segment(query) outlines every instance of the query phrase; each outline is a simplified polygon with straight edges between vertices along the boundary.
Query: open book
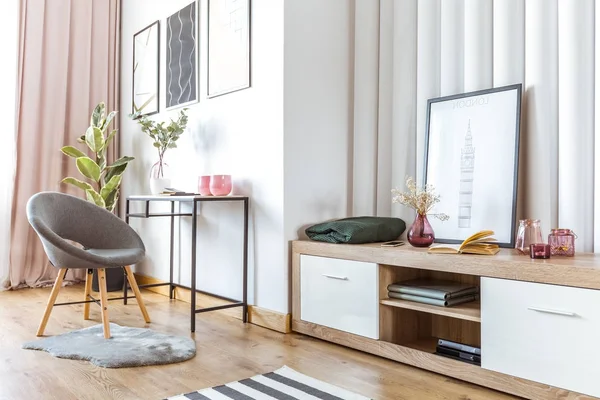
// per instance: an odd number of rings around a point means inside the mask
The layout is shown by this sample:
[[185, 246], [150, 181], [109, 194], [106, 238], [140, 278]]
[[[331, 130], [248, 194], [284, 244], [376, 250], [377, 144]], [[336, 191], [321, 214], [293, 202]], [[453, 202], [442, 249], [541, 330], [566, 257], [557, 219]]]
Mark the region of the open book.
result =
[[485, 255], [493, 255], [499, 252], [499, 246], [494, 243], [497, 240], [491, 236], [495, 233], [489, 230], [485, 230], [476, 233], [467, 238], [460, 244], [455, 245], [447, 244], [442, 244], [431, 246], [427, 252], [434, 253], [457, 254], [463, 253]]

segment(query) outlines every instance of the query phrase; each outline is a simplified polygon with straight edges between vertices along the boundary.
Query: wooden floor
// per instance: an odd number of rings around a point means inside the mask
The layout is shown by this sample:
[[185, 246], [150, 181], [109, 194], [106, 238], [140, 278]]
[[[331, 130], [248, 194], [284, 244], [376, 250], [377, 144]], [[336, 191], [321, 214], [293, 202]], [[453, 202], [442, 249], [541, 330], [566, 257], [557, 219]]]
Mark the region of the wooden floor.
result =
[[[296, 334], [285, 335], [214, 313], [197, 315], [197, 332], [192, 336], [197, 344], [197, 356], [191, 360], [183, 363], [164, 366], [117, 369], [99, 368], [87, 362], [57, 359], [44, 352], [20, 349], [22, 342], [36, 339], [35, 334], [50, 289], [25, 289], [20, 291], [0, 292], [0, 399], [18, 400], [23, 399], [157, 399], [245, 378], [274, 370], [286, 365], [302, 373], [375, 399], [388, 400], [411, 399], [425, 400], [432, 399], [509, 399], [513, 397], [432, 373]], [[111, 322], [129, 326], [141, 327], [148, 326], [157, 331], [185, 336], [190, 335], [188, 305], [147, 291], [142, 291], [153, 323], [146, 325], [134, 300], [126, 307], [119, 301], [112, 301], [109, 310]], [[100, 323], [100, 307], [91, 304], [91, 321], [83, 321], [83, 305], [55, 307], [46, 330], [46, 335], [54, 335]], [[62, 289], [58, 301], [82, 300], [83, 286], [70, 286]]]

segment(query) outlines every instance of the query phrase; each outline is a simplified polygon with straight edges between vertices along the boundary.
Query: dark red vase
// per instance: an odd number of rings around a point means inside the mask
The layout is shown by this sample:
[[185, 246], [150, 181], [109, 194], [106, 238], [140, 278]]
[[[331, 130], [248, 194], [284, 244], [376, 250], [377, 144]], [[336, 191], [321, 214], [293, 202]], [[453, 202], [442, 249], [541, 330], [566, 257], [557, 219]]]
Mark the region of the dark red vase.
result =
[[417, 213], [416, 217], [407, 234], [408, 241], [412, 246], [417, 247], [429, 247], [433, 243], [435, 238], [433, 230], [428, 220], [426, 215], [422, 215]]

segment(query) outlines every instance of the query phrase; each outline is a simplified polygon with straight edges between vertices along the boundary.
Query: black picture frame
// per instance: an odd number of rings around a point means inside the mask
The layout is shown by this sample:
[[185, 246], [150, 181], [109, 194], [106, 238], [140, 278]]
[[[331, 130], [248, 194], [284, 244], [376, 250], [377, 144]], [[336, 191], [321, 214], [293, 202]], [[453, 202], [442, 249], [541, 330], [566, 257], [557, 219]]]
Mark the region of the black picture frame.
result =
[[[232, 82], [226, 83], [220, 82], [228, 79], [219, 76], [218, 73], [222, 73], [223, 69], [218, 68], [218, 63], [225, 61], [217, 59], [217, 55], [212, 50], [224, 47], [223, 43], [218, 42], [219, 38], [217, 34], [211, 32], [216, 23], [214, 12], [215, 8], [214, 2], [222, 2], [227, 0], [208, 0], [208, 8], [207, 51], [207, 96], [209, 99], [245, 89], [250, 88], [252, 80], [251, 76], [252, 50], [251, 52], [252, 32], [252, 4], [251, 0], [238, 0], [238, 2], [244, 6], [242, 12], [245, 12], [242, 17], [245, 24], [245, 33], [243, 36], [243, 44], [246, 58], [245, 65], [242, 65], [243, 71], [238, 73], [238, 75]], [[240, 63], [229, 61], [227, 65], [238, 64]], [[225, 56], [221, 53], [221, 57]], [[239, 54], [237, 56], [244, 56]]]
[[[141, 108], [143, 111], [146, 107], [151, 106], [145, 111], [138, 115], [150, 115], [157, 114], [160, 109], [160, 21], [157, 20], [134, 34], [133, 39], [132, 87], [132, 96], [131, 111], [133, 115]], [[142, 60], [137, 60], [138, 42], [146, 42], [146, 48], [150, 54]], [[151, 62], [155, 62], [155, 71], [145, 71], [152, 68]], [[139, 76], [142, 71], [151, 76]], [[153, 79], [154, 85], [147, 81]], [[143, 87], [137, 87], [140, 83], [144, 85]], [[135, 104], [138, 99], [140, 104]], [[147, 43], [150, 41], [154, 43]]]
[[[482, 230], [493, 230], [500, 247], [512, 248], [515, 244], [519, 159], [522, 83], [431, 99], [427, 103], [424, 169], [424, 184], [432, 184], [440, 196], [440, 201], [432, 211], [450, 215], [449, 221], [430, 221], [436, 234], [435, 242], [458, 244], [475, 232]], [[477, 141], [474, 132], [477, 128]], [[456, 146], [461, 146], [459, 153]]]
[[193, 104], [199, 101], [199, 16], [199, 5], [197, 1], [193, 1], [173, 14], [166, 18], [166, 28], [165, 87], [165, 109], [170, 110]]

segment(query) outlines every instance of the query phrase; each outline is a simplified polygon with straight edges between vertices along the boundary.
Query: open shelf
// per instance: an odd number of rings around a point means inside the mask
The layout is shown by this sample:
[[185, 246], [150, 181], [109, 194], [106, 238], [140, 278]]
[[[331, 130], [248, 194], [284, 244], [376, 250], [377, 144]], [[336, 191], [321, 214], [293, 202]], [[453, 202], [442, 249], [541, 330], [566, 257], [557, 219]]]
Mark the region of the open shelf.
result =
[[406, 300], [386, 298], [379, 302], [383, 305], [400, 308], [413, 310], [422, 312], [475, 322], [481, 322], [481, 317], [480, 302], [476, 301], [450, 307], [443, 307], [431, 305]]
[[423, 337], [413, 341], [402, 345], [411, 348], [417, 350], [429, 353], [435, 353], [437, 344], [439, 339], [432, 337]]

